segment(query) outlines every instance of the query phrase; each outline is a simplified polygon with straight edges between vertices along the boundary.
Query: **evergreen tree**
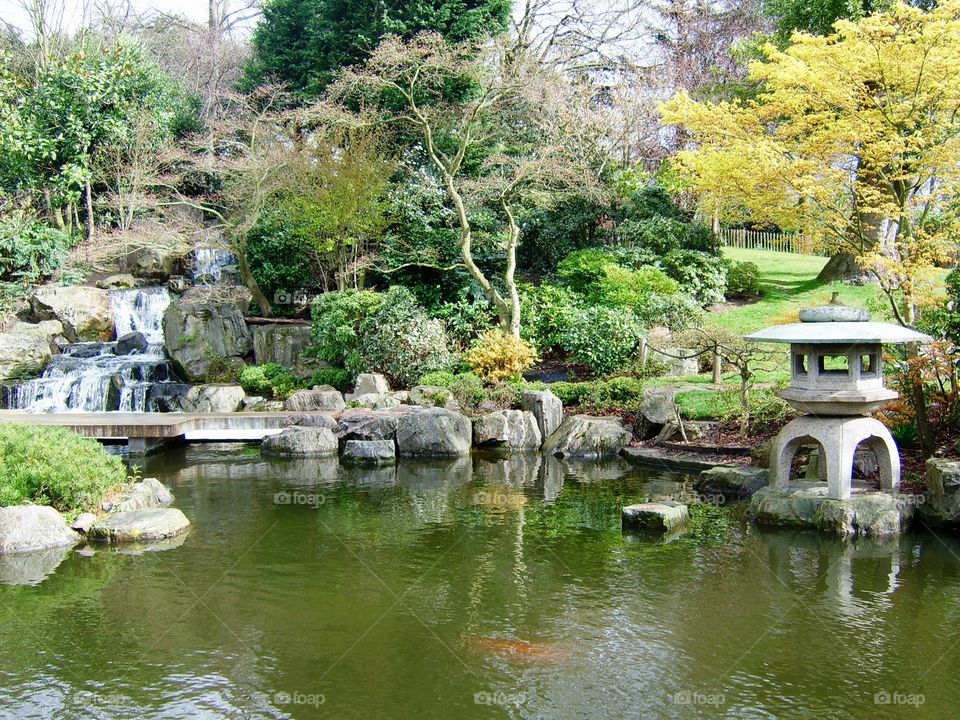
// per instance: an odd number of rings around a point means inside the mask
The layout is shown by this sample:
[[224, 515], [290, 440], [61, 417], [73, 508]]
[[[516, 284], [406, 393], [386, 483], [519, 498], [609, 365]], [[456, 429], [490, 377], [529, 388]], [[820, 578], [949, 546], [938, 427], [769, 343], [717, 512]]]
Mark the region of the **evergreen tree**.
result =
[[255, 30], [252, 38], [253, 56], [246, 68], [242, 83], [246, 90], [269, 82], [280, 82], [307, 97], [315, 97], [328, 84], [339, 69], [364, 61], [374, 49], [383, 35], [393, 34], [407, 39], [426, 30], [435, 31], [454, 43], [506, 30], [511, 7], [510, 0], [364, 0], [272, 0], [265, 6], [262, 20]]

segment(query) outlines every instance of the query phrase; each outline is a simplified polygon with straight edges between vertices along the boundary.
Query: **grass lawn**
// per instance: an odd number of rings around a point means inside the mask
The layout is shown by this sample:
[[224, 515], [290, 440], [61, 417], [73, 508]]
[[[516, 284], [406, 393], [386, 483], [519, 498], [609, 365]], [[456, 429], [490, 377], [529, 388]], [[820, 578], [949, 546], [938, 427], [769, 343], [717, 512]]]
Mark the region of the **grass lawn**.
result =
[[[829, 302], [834, 285], [818, 283], [816, 278], [828, 258], [771, 251], [724, 248], [723, 255], [737, 262], [749, 261], [759, 265], [763, 297], [757, 302], [710, 312], [707, 318], [708, 323], [745, 334], [770, 325], [796, 321], [800, 309]], [[840, 291], [841, 301], [851, 306], [866, 307], [868, 303], [876, 306], [880, 292], [874, 286], [846, 286], [838, 283], [835, 288]], [[888, 319], [876, 315], [875, 319], [882, 320]]]

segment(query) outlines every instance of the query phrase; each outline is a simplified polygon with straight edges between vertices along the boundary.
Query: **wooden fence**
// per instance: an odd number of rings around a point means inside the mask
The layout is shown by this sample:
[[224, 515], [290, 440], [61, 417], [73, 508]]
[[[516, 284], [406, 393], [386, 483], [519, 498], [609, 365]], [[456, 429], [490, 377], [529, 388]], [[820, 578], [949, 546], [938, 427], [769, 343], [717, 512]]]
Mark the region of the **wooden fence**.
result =
[[819, 255], [815, 245], [811, 238], [802, 234], [788, 234], [776, 232], [758, 231], [742, 229], [720, 228], [718, 234], [721, 245], [738, 248], [749, 249], [757, 249], [811, 255]]

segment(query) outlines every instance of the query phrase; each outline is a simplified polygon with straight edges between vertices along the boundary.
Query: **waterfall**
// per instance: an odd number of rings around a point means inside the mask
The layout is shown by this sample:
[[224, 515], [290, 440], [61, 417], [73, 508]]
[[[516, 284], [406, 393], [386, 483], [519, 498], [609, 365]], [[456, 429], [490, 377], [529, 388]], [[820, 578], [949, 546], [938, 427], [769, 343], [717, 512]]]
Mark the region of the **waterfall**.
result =
[[11, 389], [9, 407], [30, 412], [144, 412], [152, 410], [150, 399], [151, 389], [157, 384], [177, 382], [164, 348], [162, 324], [163, 314], [171, 299], [166, 288], [158, 286], [138, 289], [111, 292], [111, 307], [118, 338], [133, 332], [140, 332], [147, 341], [146, 351], [123, 355], [116, 355], [117, 342], [76, 343], [67, 346], [62, 353], [53, 357], [41, 377], [21, 383]]
[[194, 285], [208, 285], [224, 282], [226, 276], [235, 276], [238, 261], [235, 254], [222, 248], [208, 247], [197, 247], [191, 252], [189, 262], [190, 270], [189, 275]]

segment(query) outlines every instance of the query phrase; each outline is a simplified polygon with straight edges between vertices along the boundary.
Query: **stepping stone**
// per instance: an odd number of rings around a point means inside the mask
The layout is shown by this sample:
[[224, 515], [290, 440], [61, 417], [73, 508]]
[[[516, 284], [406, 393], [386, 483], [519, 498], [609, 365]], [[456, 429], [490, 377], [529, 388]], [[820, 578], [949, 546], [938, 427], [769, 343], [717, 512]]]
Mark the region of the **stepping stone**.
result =
[[174, 508], [146, 508], [111, 514], [91, 528], [88, 537], [109, 542], [134, 542], [155, 541], [178, 536], [188, 530], [190, 523], [181, 510]]
[[395, 445], [393, 440], [347, 440], [344, 446], [342, 461], [346, 464], [377, 465], [395, 464]]
[[678, 528], [686, 524], [688, 520], [688, 513], [687, 506], [678, 502], [666, 501], [662, 502], [641, 503], [628, 506], [622, 509], [622, 523], [624, 528], [636, 529], [656, 533], [665, 533]]

